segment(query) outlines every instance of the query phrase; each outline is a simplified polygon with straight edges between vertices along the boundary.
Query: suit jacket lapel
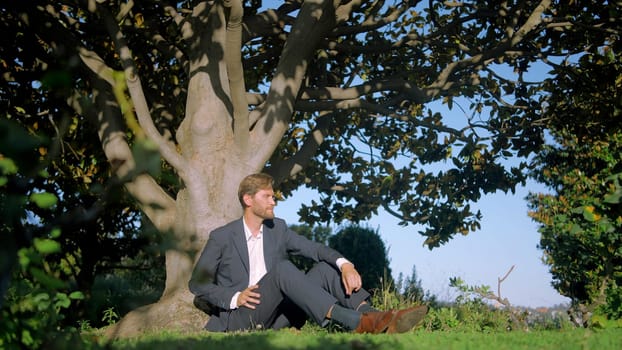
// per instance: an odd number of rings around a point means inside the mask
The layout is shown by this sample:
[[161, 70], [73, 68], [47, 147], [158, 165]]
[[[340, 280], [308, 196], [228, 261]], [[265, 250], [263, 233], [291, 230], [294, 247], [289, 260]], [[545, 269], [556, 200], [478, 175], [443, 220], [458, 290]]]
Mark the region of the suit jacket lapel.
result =
[[269, 227], [272, 225], [263, 224], [263, 244], [264, 258], [266, 266], [266, 270], [270, 271], [275, 262], [276, 252], [275, 254], [276, 244], [276, 238], [274, 232], [272, 228]]
[[246, 271], [247, 275], [249, 274], [249, 259], [248, 246], [246, 241], [246, 237], [244, 231], [244, 225], [242, 219], [240, 219], [235, 223], [233, 233], [232, 231], [234, 245], [240, 256], [240, 258]]

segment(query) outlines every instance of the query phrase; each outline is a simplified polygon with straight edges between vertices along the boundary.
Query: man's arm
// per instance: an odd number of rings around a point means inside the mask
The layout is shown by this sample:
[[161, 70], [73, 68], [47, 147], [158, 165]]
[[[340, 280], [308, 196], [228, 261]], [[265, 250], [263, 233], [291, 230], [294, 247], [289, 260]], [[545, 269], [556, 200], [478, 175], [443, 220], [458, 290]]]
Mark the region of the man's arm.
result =
[[210, 304], [225, 310], [230, 309], [230, 300], [237, 291], [231, 288], [227, 288], [220, 286], [215, 283], [216, 277], [222, 256], [223, 246], [225, 241], [219, 236], [218, 231], [213, 231], [210, 236], [193, 271], [189, 286], [190, 291], [198, 298]]
[[286, 227], [286, 236], [288, 239], [288, 249], [302, 255], [317, 261], [324, 261], [336, 267], [341, 273], [342, 281], [347, 295], [362, 288], [362, 281], [360, 275], [352, 263], [345, 258], [342, 254], [324, 244], [312, 241], [298, 234]]

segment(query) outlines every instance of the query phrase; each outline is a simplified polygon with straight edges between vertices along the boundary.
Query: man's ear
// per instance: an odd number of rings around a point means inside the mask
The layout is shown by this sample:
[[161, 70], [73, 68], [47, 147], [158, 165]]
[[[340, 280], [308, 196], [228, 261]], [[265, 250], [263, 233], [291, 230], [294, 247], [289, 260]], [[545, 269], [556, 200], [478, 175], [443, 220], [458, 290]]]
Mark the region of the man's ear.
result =
[[249, 194], [244, 194], [243, 196], [243, 200], [246, 207], [250, 207], [251, 205], [252, 198], [253, 196]]

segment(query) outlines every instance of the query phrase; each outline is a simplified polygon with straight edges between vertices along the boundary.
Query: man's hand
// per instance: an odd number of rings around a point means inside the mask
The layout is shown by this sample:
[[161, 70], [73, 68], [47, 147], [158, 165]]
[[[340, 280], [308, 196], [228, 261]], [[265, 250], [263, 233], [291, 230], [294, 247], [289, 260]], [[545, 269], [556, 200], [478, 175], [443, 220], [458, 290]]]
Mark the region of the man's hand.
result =
[[250, 309], [255, 309], [256, 307], [255, 305], [260, 303], [260, 294], [254, 291], [256, 289], [260, 286], [257, 285], [252, 285], [247, 288], [240, 293], [237, 300], [237, 306], [240, 307], [244, 306]]
[[342, 283], [343, 283], [345, 289], [346, 295], [350, 295], [354, 292], [359, 290], [362, 286], [361, 278], [359, 274], [354, 267], [354, 265], [350, 263], [346, 263], [342, 265], [341, 270]]

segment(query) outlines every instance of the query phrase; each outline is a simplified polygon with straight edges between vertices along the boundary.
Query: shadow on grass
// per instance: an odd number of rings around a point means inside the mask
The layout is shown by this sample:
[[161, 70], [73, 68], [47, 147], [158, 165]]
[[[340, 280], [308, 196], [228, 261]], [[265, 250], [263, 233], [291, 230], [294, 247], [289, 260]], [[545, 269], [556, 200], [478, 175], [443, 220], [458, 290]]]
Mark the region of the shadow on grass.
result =
[[399, 340], [388, 335], [355, 335], [347, 333], [336, 333], [320, 332], [312, 334], [286, 331], [267, 331], [263, 332], [222, 334], [214, 333], [208, 333], [188, 335], [163, 335], [151, 336], [138, 339], [117, 341], [109, 345], [111, 349], [157, 350], [172, 349], [207, 349], [240, 350], [269, 350], [290, 349], [323, 350], [349, 349], [358, 350], [399, 349], [404, 346]]

